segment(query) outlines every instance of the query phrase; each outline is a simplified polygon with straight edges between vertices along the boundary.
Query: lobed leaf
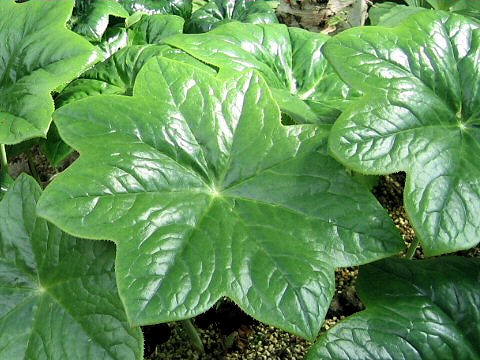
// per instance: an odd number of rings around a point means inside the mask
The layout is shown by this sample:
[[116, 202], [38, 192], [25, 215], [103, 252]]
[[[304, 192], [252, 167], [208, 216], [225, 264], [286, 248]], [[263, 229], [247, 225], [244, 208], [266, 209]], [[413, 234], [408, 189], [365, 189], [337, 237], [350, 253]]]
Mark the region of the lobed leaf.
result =
[[143, 359], [143, 338], [140, 328], [130, 328], [115, 284], [114, 271], [114, 247], [112, 243], [81, 240], [67, 235], [54, 226], [36, 217], [36, 206], [42, 190], [33, 179], [22, 174], [9, 189], [0, 204], [0, 359], [47, 359], [51, 360], [70, 359]]
[[143, 15], [140, 20], [136, 21], [133, 25], [129, 27], [129, 44], [132, 45], [160, 44], [164, 38], [173, 35], [180, 34], [183, 32], [184, 22], [183, 18], [173, 15], [155, 15], [147, 16]]
[[82, 2], [82, 6], [77, 6], [75, 22], [72, 28], [76, 32], [90, 40], [95, 41], [101, 40], [109, 24], [109, 16], [113, 16], [121, 18], [127, 18], [129, 14], [123, 7], [122, 5], [114, 0], [101, 0], [87, 1], [79, 0]]
[[406, 210], [427, 255], [435, 255], [470, 248], [480, 240], [480, 170], [479, 55], [480, 34], [477, 23], [460, 16], [443, 13], [424, 12], [411, 17], [396, 28], [371, 27], [351, 30], [332, 38], [324, 47], [325, 54], [341, 77], [352, 87], [367, 93], [345, 111], [334, 125], [329, 140], [330, 152], [352, 170], [369, 174], [386, 174], [401, 171], [408, 172], [404, 197]]
[[186, 25], [186, 32], [191, 33], [202, 33], [207, 32], [222, 24], [232, 21], [237, 21], [245, 23], [260, 24], [269, 24], [278, 23], [271, 1], [257, 0], [235, 0], [231, 1], [221, 0], [215, 0], [209, 2], [194, 12]]
[[122, 3], [125, 9], [131, 14], [138, 12], [150, 15], [162, 14], [167, 15], [167, 14], [180, 16], [184, 18], [190, 18], [192, 11], [192, 0], [122, 0]]
[[205, 311], [223, 296], [228, 296], [248, 313], [256, 318], [310, 339], [316, 336], [334, 291], [334, 267], [363, 263], [396, 253], [402, 249], [402, 242], [392, 222], [367, 189], [355, 182], [342, 167], [326, 154], [325, 142], [329, 127], [309, 125], [285, 127], [281, 126], [279, 110], [262, 78], [253, 72], [237, 74], [224, 82], [194, 67], [161, 57], [150, 59], [137, 76], [133, 97], [108, 95], [92, 97], [64, 106], [55, 113], [56, 123], [63, 139], [81, 154], [77, 161], [49, 185], [39, 202], [38, 213], [70, 233], [93, 239], [110, 239], [117, 243], [116, 273], [118, 286], [132, 325], [149, 324], [189, 318]]
[[50, 93], [58, 87], [67, 83], [77, 76], [95, 60], [94, 49], [87, 41], [65, 28], [65, 23], [72, 13], [73, 1], [52, 2], [32, 0], [24, 3], [16, 3], [12, 1], [0, 1], [0, 8], [0, 86], [0, 144], [15, 144], [25, 140], [37, 137], [45, 137], [51, 121], [51, 114], [55, 111]]
[[333, 123], [354, 94], [349, 89], [338, 77], [322, 53], [321, 48], [329, 36], [276, 24], [260, 25], [229, 23], [221, 26], [205, 34], [179, 35], [167, 38], [164, 42], [183, 50], [204, 62], [219, 67], [221, 73], [237, 72], [254, 69], [260, 72], [270, 87], [282, 111], [290, 116], [298, 123], [311, 123], [318, 124]]
[[308, 355], [306, 359], [333, 359], [337, 360], [348, 359], [440, 359], [480, 359], [480, 315], [478, 311], [480, 304], [480, 296], [478, 290], [480, 283], [480, 260], [460, 257], [443, 257], [421, 261], [412, 261], [392, 258], [362, 267], [357, 283], [357, 290], [367, 309], [346, 319], [321, 336]]

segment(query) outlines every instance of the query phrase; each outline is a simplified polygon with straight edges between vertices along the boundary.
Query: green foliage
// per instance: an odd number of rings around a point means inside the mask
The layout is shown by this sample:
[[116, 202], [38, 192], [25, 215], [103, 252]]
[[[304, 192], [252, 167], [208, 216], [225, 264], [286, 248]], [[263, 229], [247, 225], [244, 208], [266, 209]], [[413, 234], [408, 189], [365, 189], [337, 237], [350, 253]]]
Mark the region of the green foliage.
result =
[[82, 35], [86, 38], [92, 41], [100, 41], [102, 38], [109, 24], [109, 17], [112, 16], [123, 18], [128, 17], [128, 12], [123, 8], [121, 4], [113, 0], [96, 0], [92, 1], [78, 0], [74, 10], [74, 15], [71, 22], [72, 30]]
[[[165, 45], [154, 45], [159, 43], [165, 38], [174, 34], [182, 33], [184, 20], [178, 16], [168, 15], [141, 16], [137, 21], [128, 28], [128, 41], [131, 45], [120, 50], [104, 61], [97, 64], [77, 79], [71, 82], [56, 98], [56, 106], [60, 107], [68, 103], [90, 96], [106, 94], [132, 95], [136, 76], [146, 62], [152, 57], [159, 56], [170, 58], [190, 64], [209, 72], [216, 73], [213, 69], [178, 49]], [[58, 166], [73, 150], [61, 140], [55, 127], [52, 127], [43, 149], [52, 165]]]
[[255, 24], [270, 24], [278, 22], [274, 9], [274, 2], [261, 0], [214, 0], [209, 2], [193, 13], [186, 26], [186, 33], [200, 33], [207, 32], [222, 24], [232, 21], [236, 21]]
[[434, 9], [448, 11], [477, 19], [480, 19], [480, 2], [476, 0], [412, 0], [406, 1], [409, 6], [401, 5], [394, 2], [386, 2], [375, 4], [370, 8], [369, 15], [370, 21], [372, 25], [391, 26], [396, 26], [414, 14], [425, 11], [430, 12]]
[[137, 21], [135, 23], [128, 27], [129, 39], [129, 44], [133, 45], [160, 44], [164, 38], [173, 35], [182, 33], [184, 24], [184, 20], [180, 17], [172, 15], [154, 15], [150, 16], [143, 16]]
[[369, 17], [371, 25], [385, 26], [392, 27], [400, 24], [411, 16], [417, 13], [426, 11], [426, 9], [422, 7], [401, 5], [391, 2], [386, 2], [373, 5], [369, 11]]
[[321, 336], [306, 358], [312, 360], [323, 359], [327, 360], [374, 359], [395, 359], [400, 358], [416, 360], [433, 359], [443, 360], [454, 359], [466, 359], [471, 360], [480, 358], [480, 296], [478, 290], [480, 283], [480, 259], [471, 259], [456, 257], [443, 257], [424, 261], [412, 261], [397, 259], [390, 259], [367, 265], [361, 269], [356, 287], [359, 295], [367, 309], [346, 319]]
[[36, 204], [42, 190], [32, 178], [22, 175], [13, 184], [0, 203], [0, 303], [0, 359], [47, 359], [51, 360], [76, 359], [143, 359], [143, 339], [140, 329], [130, 327], [116, 290], [114, 270], [114, 245], [106, 242], [94, 242], [75, 238], [63, 233], [59, 229], [36, 216]]
[[190, 18], [192, 11], [192, 0], [122, 0], [121, 2], [126, 10], [131, 14], [138, 12], [150, 15], [161, 14], [167, 15], [168, 14], [173, 15], [177, 15], [184, 18]]
[[0, 144], [15, 144], [28, 139], [46, 136], [54, 109], [53, 102], [50, 93], [79, 75], [95, 59], [92, 46], [85, 40], [65, 28], [65, 24], [72, 11], [73, 3], [69, 1], [49, 2], [38, 0], [32, 0], [25, 3], [16, 3], [12, 1], [0, 1], [0, 85]]
[[288, 28], [283, 25], [258, 25], [231, 23], [221, 26], [205, 34], [187, 35], [179, 35], [168, 38], [164, 42], [183, 50], [202, 61], [220, 68], [220, 75], [252, 69], [259, 71], [267, 82], [282, 111], [298, 123], [312, 123], [319, 124], [332, 123], [347, 105], [352, 95], [350, 90], [338, 77], [322, 53], [321, 48], [329, 36], [294, 28]]
[[4, 169], [0, 169], [0, 200], [2, 199], [4, 195], [7, 191], [9, 187], [13, 184], [13, 180], [10, 176]]
[[252, 71], [224, 80], [218, 80], [197, 68], [160, 57], [149, 60], [137, 76], [133, 97], [115, 96], [92, 97], [63, 107], [54, 115], [62, 138], [81, 154], [80, 159], [46, 189], [38, 208], [40, 214], [70, 233], [94, 239], [110, 239], [117, 243], [117, 282], [131, 323], [137, 325], [176, 320], [194, 316], [208, 309], [222, 296], [229, 296], [244, 310], [256, 318], [311, 339], [317, 334], [334, 290], [333, 270], [337, 267], [363, 263], [394, 254], [402, 249], [402, 243], [392, 222], [370, 193], [351, 178], [340, 165], [326, 155], [325, 139], [329, 131], [314, 125], [283, 127], [280, 123], [280, 113], [264, 81]]
[[[343, 266], [362, 265], [357, 289], [368, 309], [349, 318], [321, 336], [308, 358], [312, 359], [403, 358], [422, 359], [479, 359], [479, 297], [480, 261], [454, 257], [417, 261], [392, 258], [368, 265], [373, 261], [398, 254], [405, 247], [394, 224], [370, 192], [380, 175], [406, 170], [405, 207], [426, 255], [436, 255], [476, 246], [480, 238], [480, 78], [480, 24], [474, 19], [431, 9], [440, 8], [476, 16], [473, 1], [407, 0], [408, 7], [383, 2], [370, 12], [370, 21], [383, 27], [360, 27], [332, 37], [275, 24], [272, 2], [235, 0], [202, 2], [186, 0], [93, 0], [65, 1], [0, 1], [0, 282], [0, 359], [142, 359], [142, 336], [138, 325], [187, 319], [208, 310], [217, 300], [228, 296], [252, 317], [312, 340], [317, 336], [335, 289], [334, 270]], [[32, 147], [39, 145], [53, 166], [58, 166], [76, 149], [81, 157], [42, 191], [32, 178], [9, 171], [5, 157], [27, 156], [33, 170]], [[184, 29], [205, 34], [182, 35]]]
[[345, 82], [366, 94], [342, 114], [333, 127], [329, 141], [329, 147], [332, 154], [348, 167], [361, 173], [374, 174], [386, 174], [406, 170], [405, 208], [427, 255], [436, 255], [470, 248], [478, 243], [480, 238], [480, 167], [479, 64], [480, 48], [480, 34], [477, 23], [460, 16], [443, 13], [424, 12], [413, 16], [396, 28], [358, 28], [347, 31], [331, 39], [324, 48], [325, 54]]

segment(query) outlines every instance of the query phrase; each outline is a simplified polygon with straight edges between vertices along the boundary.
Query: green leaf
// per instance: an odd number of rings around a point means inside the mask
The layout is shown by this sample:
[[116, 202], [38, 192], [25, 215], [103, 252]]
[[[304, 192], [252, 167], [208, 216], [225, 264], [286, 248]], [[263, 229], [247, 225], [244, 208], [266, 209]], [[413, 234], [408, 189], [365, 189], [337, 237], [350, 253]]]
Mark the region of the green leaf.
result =
[[47, 158], [50, 164], [54, 167], [59, 167], [69, 156], [73, 150], [67, 145], [63, 142], [54, 123], [51, 126], [47, 135], [47, 138], [40, 143], [40, 147], [43, 153]]
[[4, 194], [8, 191], [9, 187], [13, 184], [13, 180], [9, 174], [4, 170], [6, 169], [0, 169], [0, 200], [3, 198]]
[[102, 61], [109, 58], [114, 54], [120, 50], [128, 46], [129, 42], [128, 33], [126, 29], [122, 27], [114, 26], [116, 27], [110, 27], [108, 28], [100, 41], [92, 42], [97, 48], [97, 52], [101, 55], [99, 56]]
[[0, 203], [0, 298], [0, 359], [47, 359], [51, 360], [76, 359], [143, 359], [143, 339], [140, 328], [130, 328], [115, 285], [114, 266], [115, 249], [112, 243], [81, 240], [67, 235], [49, 223], [36, 217], [36, 205], [42, 190], [33, 179], [23, 174], [16, 181]]
[[262, 24], [267, 24], [278, 23], [274, 10], [268, 1], [260, 0], [215, 0], [209, 2], [205, 5], [193, 13], [186, 26], [186, 32], [193, 33], [200, 33], [207, 32], [222, 24], [231, 21], [237, 21], [245, 23]]
[[321, 337], [307, 356], [309, 360], [323, 359], [327, 360], [358, 359], [406, 359], [417, 360], [480, 359], [480, 298], [478, 290], [480, 283], [480, 260], [460, 257], [442, 257], [421, 261], [390, 259], [362, 267], [357, 283], [357, 290], [367, 309], [348, 318], [338, 324]]
[[114, 0], [95, 0], [91, 1], [82, 1], [83, 5], [80, 11], [77, 11], [76, 15], [75, 24], [71, 29], [90, 40], [101, 40], [109, 24], [109, 16], [113, 16], [121, 18], [127, 18], [129, 15], [122, 5]]
[[45, 137], [51, 121], [51, 115], [54, 109], [50, 92], [78, 76], [95, 58], [93, 53], [94, 49], [87, 41], [65, 28], [65, 24], [72, 11], [73, 1], [53, 1], [32, 0], [25, 3], [16, 3], [12, 1], [0, 1], [0, 71], [0, 144], [14, 144], [34, 137]]
[[391, 27], [396, 26], [400, 24], [412, 15], [421, 12], [426, 11], [426, 8], [412, 6], [398, 5], [397, 3], [389, 2], [375, 4], [370, 8], [369, 13], [370, 24], [375, 25]]
[[406, 210], [427, 255], [435, 255], [470, 248], [480, 241], [480, 114], [479, 48], [480, 36], [477, 24], [464, 17], [442, 13], [424, 12], [411, 17], [401, 25], [393, 29], [372, 27], [352, 30], [338, 35], [326, 44], [324, 50], [341, 77], [351, 86], [368, 93], [344, 112], [333, 127], [329, 142], [331, 153], [347, 166], [358, 172], [369, 174], [386, 174], [406, 170], [407, 178], [404, 196]]
[[172, 15], [158, 15], [144, 16], [129, 28], [129, 41], [130, 45], [160, 44], [163, 39], [169, 36], [183, 33], [184, 20], [180, 17]]
[[393, 2], [389, 2], [374, 4], [371, 8], [369, 12], [370, 21], [372, 25], [378, 25], [392, 27], [400, 24], [414, 14], [425, 11], [437, 11], [435, 9], [448, 11], [471, 17], [476, 19], [480, 19], [480, 3], [475, 0], [429, 0], [427, 1], [422, 1], [417, 3], [413, 2], [409, 3], [410, 6], [399, 5]]
[[261, 73], [274, 93], [282, 111], [299, 123], [333, 123], [349, 102], [352, 94], [348, 88], [338, 77], [322, 53], [321, 48], [329, 36], [276, 24], [262, 25], [232, 23], [223, 25], [205, 34], [173, 36], [165, 40], [168, 44], [181, 49], [202, 61], [220, 68], [221, 72], [228, 74], [254, 68]]
[[[132, 95], [134, 83], [138, 73], [146, 62], [153, 57], [160, 55], [190, 64], [215, 74], [215, 70], [180, 50], [166, 45], [137, 45], [127, 47], [115, 53], [105, 61], [96, 65], [80, 77], [69, 84], [56, 98], [56, 106], [60, 107], [71, 102], [90, 96], [105, 94]], [[147, 20], [136, 23], [131, 32], [132, 42], [157, 41], [174, 33], [182, 33], [183, 20], [177, 16], [167, 15], [144, 16]], [[51, 129], [43, 146], [43, 151], [53, 166], [58, 166], [73, 150], [67, 145], [62, 140], [56, 133], [56, 129]]]
[[166, 45], [138, 45], [134, 46], [130, 46], [119, 51], [105, 61], [98, 64], [84, 74], [78, 79], [69, 84], [56, 99], [57, 108], [69, 103], [90, 96], [106, 94], [132, 95], [135, 81], [138, 73], [147, 61], [156, 56], [161, 56], [170, 58], [190, 64], [207, 71], [215, 73], [213, 69], [204, 64], [180, 50]]
[[150, 15], [161, 14], [170, 15], [177, 15], [185, 19], [190, 18], [192, 11], [192, 0], [122, 0], [122, 3], [125, 9], [131, 14], [138, 12]]
[[62, 138], [80, 153], [80, 158], [49, 185], [39, 204], [38, 213], [70, 233], [94, 239], [110, 239], [117, 243], [116, 269], [118, 286], [132, 325], [149, 324], [189, 318], [208, 310], [221, 296], [228, 296], [249, 314], [262, 321], [311, 339], [316, 336], [334, 291], [334, 271], [335, 267], [363, 263], [397, 253], [404, 247], [398, 233], [388, 216], [368, 191], [354, 182], [341, 166], [326, 154], [325, 140], [330, 126], [305, 125], [285, 127], [280, 124], [279, 110], [262, 78], [253, 72], [238, 74], [222, 82], [195, 67], [160, 57], [149, 60], [137, 76], [133, 97], [117, 96], [96, 96], [67, 105], [58, 110], [55, 117]]

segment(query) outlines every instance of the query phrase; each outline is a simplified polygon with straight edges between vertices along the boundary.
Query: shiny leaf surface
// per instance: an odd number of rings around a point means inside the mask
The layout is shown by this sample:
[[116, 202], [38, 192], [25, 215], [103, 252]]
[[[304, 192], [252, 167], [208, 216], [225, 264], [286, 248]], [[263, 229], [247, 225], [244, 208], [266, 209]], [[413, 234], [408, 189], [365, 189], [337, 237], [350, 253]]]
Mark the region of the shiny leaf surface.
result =
[[99, 59], [102, 61], [109, 58], [118, 51], [128, 46], [129, 41], [128, 36], [127, 30], [123, 27], [117, 26], [108, 28], [100, 41], [91, 42], [96, 46], [99, 55]]
[[413, 261], [398, 259], [390, 259], [362, 267], [357, 283], [357, 290], [367, 309], [348, 318], [335, 326], [320, 338], [307, 357], [310, 360], [323, 359], [327, 360], [380, 359], [442, 360], [457, 359], [473, 360], [480, 358], [480, 294], [478, 290], [480, 285], [480, 259], [457, 257], [442, 257], [423, 261]]
[[143, 359], [143, 338], [139, 328], [131, 328], [127, 322], [126, 315], [117, 292], [114, 273], [114, 244], [106, 242], [96, 242], [73, 238], [36, 216], [36, 204], [42, 190], [33, 179], [22, 174], [9, 189], [0, 204], [0, 359], [46, 359], [53, 360], [76, 359]]
[[392, 27], [398, 25], [410, 17], [410, 16], [420, 12], [426, 11], [426, 8], [412, 6], [398, 5], [397, 3], [389, 2], [385, 2], [383, 3], [379, 3], [372, 6], [369, 11], [369, 17], [371, 25], [375, 25]]
[[101, 40], [109, 24], [109, 16], [113, 16], [121, 18], [126, 18], [129, 14], [120, 3], [114, 0], [102, 0], [84, 1], [82, 0], [82, 6], [77, 8], [74, 12], [76, 16], [74, 20], [75, 22], [71, 29], [90, 40]]
[[169, 36], [183, 33], [184, 20], [181, 17], [172, 15], [150, 15], [152, 16], [143, 15], [141, 19], [129, 27], [129, 44], [132, 45], [160, 44], [163, 39]]
[[183, 50], [206, 63], [219, 67], [221, 71], [228, 74], [249, 69], [256, 69], [264, 76], [283, 112], [289, 115], [298, 123], [332, 123], [338, 116], [349, 101], [351, 95], [349, 89], [338, 77], [321, 52], [321, 48], [329, 36], [276, 24], [264, 25], [256, 25], [236, 23], [230, 23], [221, 26], [205, 34], [179, 35], [164, 40], [169, 44]]
[[387, 2], [376, 4], [369, 9], [369, 17], [372, 25], [388, 26], [389, 27], [398, 25], [414, 14], [425, 11], [437, 11], [432, 9], [448, 11], [477, 19], [480, 19], [480, 4], [478, 1], [464, 0], [428, 0], [430, 1], [415, 2], [409, 3], [409, 6], [401, 5], [394, 2]]
[[50, 92], [78, 76], [94, 58], [93, 53], [94, 48], [85, 40], [65, 28], [65, 24], [72, 12], [73, 1], [52, 1], [32, 0], [25, 3], [16, 3], [12, 1], [0, 1], [0, 144], [15, 144], [31, 138], [46, 136], [54, 107]]
[[371, 174], [386, 174], [401, 171], [408, 172], [404, 197], [406, 210], [427, 255], [436, 255], [472, 247], [480, 241], [480, 145], [479, 79], [480, 35], [477, 24], [464, 17], [443, 13], [423, 12], [413, 16], [396, 28], [371, 28], [355, 29], [338, 35], [325, 45], [324, 51], [340, 75], [351, 86], [368, 94], [345, 111], [333, 127], [329, 142], [331, 153], [347, 166], [356, 171]]
[[192, 11], [192, 0], [122, 0], [122, 3], [125, 9], [131, 14], [138, 12], [150, 15], [160, 14], [171, 15], [176, 15], [180, 16], [184, 18], [190, 18]]
[[118, 286], [132, 325], [149, 324], [188, 318], [208, 310], [221, 296], [228, 296], [249, 314], [260, 320], [311, 339], [317, 335], [334, 290], [334, 267], [363, 263], [397, 253], [402, 247], [402, 242], [392, 222], [370, 193], [351, 178], [340, 165], [326, 154], [325, 140], [330, 126], [305, 125], [285, 127], [281, 125], [279, 110], [262, 78], [250, 71], [222, 81], [194, 67], [158, 56], [144, 65], [135, 82], [133, 97], [108, 95], [89, 98], [64, 106], [54, 115], [62, 138], [81, 154], [79, 160], [50, 184], [39, 203], [39, 213], [70, 233], [94, 239], [111, 239], [117, 243], [116, 273]]
[[186, 26], [186, 32], [191, 33], [200, 33], [207, 32], [222, 24], [231, 21], [237, 21], [245, 23], [262, 24], [269, 24], [278, 23], [275, 13], [270, 1], [258, 0], [215, 0], [209, 2], [205, 5], [193, 13]]
[[56, 99], [57, 106], [59, 107], [71, 102], [90, 96], [105, 94], [132, 95], [135, 82], [138, 73], [147, 61], [156, 56], [161, 56], [170, 58], [193, 65], [204, 70], [215, 73], [214, 70], [201, 62], [179, 50], [166, 45], [134, 45], [121, 50], [105, 61], [96, 65], [91, 69], [86, 72], [78, 79], [69, 84]]

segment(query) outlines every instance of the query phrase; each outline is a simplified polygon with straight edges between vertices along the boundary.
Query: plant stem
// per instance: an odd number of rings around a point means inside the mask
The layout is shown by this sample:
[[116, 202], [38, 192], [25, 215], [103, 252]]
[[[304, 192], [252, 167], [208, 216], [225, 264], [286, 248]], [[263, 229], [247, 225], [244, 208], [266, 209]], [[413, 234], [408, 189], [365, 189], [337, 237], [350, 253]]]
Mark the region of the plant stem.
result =
[[419, 238], [417, 235], [413, 240], [409, 247], [408, 246], [407, 252], [405, 256], [408, 259], [412, 259], [419, 244]]
[[6, 153], [5, 144], [0, 144], [1, 163], [1, 168], [4, 169], [8, 174], [8, 162]]
[[190, 319], [186, 319], [181, 321], [180, 322], [185, 332], [186, 332], [191, 343], [194, 348], [201, 353], [205, 353], [204, 347], [202, 342], [195, 327]]
[[28, 164], [30, 169], [30, 171], [35, 180], [40, 184], [41, 184], [41, 181], [37, 170], [35, 164], [31, 151], [27, 151]]

